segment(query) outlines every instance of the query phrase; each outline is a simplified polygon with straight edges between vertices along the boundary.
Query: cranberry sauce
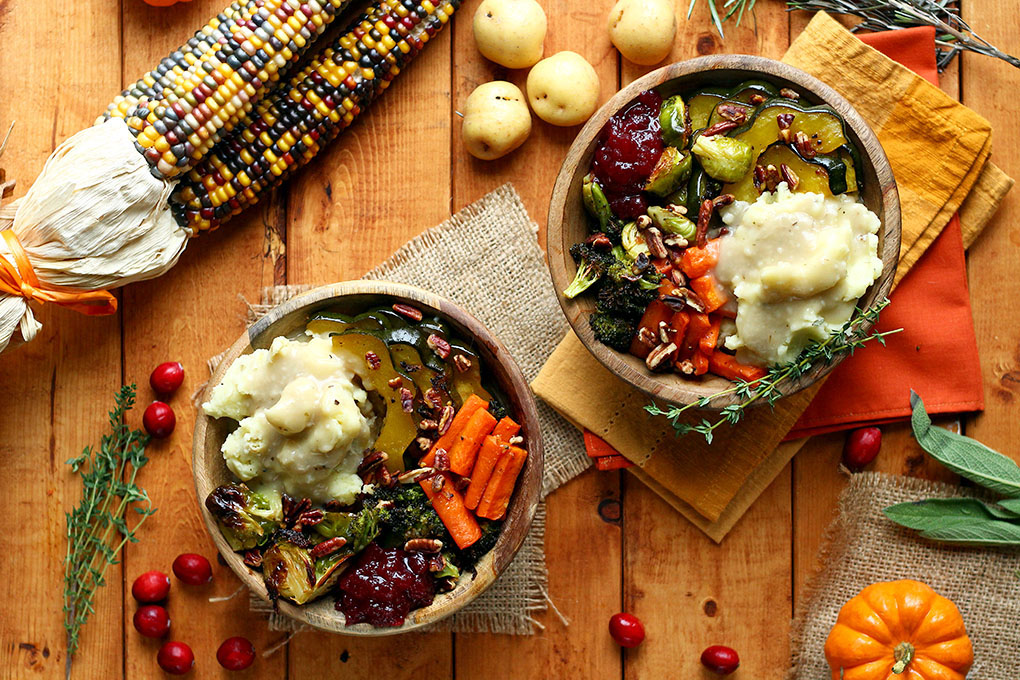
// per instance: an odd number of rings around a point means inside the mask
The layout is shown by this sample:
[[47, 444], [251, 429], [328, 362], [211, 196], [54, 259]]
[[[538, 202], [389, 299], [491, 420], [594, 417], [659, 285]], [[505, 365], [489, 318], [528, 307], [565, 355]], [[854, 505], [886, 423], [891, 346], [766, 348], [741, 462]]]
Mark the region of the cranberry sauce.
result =
[[434, 584], [428, 569], [428, 558], [422, 553], [405, 551], [397, 548], [383, 549], [373, 542], [364, 550], [357, 563], [342, 576], [339, 582], [340, 596], [335, 606], [345, 614], [347, 625], [365, 622], [378, 627], [392, 627], [401, 625], [409, 611], [432, 603], [434, 596]]
[[641, 190], [660, 157], [664, 148], [658, 118], [663, 100], [658, 93], [649, 90], [641, 93], [633, 104], [610, 118], [600, 133], [594, 157], [594, 174], [606, 195], [612, 209], [617, 216], [624, 219], [633, 219], [644, 213], [647, 207], [647, 201]]

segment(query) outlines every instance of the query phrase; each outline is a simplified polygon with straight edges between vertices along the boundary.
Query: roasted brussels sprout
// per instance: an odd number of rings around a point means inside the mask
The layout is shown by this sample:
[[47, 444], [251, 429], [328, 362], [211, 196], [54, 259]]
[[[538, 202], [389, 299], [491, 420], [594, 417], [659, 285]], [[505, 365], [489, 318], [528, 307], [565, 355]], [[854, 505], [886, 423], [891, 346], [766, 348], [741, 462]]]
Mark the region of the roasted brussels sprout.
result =
[[752, 146], [746, 142], [720, 135], [705, 136], [701, 135], [695, 141], [691, 150], [698, 159], [706, 173], [711, 177], [722, 182], [736, 182], [750, 172], [755, 159]]
[[589, 173], [582, 180], [582, 195], [584, 204], [588, 212], [598, 221], [599, 228], [603, 233], [612, 229], [611, 224], [615, 219], [606, 197], [601, 187], [595, 179], [593, 174]]
[[629, 222], [624, 227], [621, 236], [621, 242], [622, 246], [631, 259], [636, 259], [642, 252], [647, 256], [650, 250], [640, 235], [636, 222]]
[[681, 236], [689, 241], [694, 238], [696, 231], [696, 226], [690, 219], [679, 213], [663, 207], [655, 206], [651, 206], [648, 210], [648, 215], [654, 224], [664, 232]]
[[274, 599], [282, 597], [300, 605], [313, 600], [325, 594], [333, 587], [347, 563], [356, 551], [344, 545], [334, 552], [317, 559], [313, 556], [315, 548], [303, 547], [287, 540], [280, 540], [263, 554], [263, 570], [265, 583], [270, 594]]
[[661, 107], [659, 119], [663, 142], [670, 147], [682, 148], [687, 145], [691, 130], [691, 122], [687, 112], [687, 106], [678, 94], [665, 100]]
[[223, 535], [232, 549], [236, 551], [253, 549], [268, 540], [279, 524], [282, 514], [279, 498], [253, 492], [245, 484], [231, 483], [216, 488], [207, 498], [205, 502], [206, 507], [216, 519]]
[[693, 163], [690, 153], [680, 151], [673, 147], [669, 146], [664, 149], [643, 190], [665, 197], [676, 191], [687, 181], [691, 174]]

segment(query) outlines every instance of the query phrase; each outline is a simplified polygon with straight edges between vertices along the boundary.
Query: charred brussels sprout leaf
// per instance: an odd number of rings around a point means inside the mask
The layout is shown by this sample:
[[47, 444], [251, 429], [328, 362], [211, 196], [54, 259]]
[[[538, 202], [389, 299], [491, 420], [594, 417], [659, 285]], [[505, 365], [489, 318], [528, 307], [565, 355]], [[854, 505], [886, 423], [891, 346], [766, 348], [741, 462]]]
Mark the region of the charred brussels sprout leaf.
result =
[[253, 549], [268, 540], [278, 526], [279, 511], [267, 497], [253, 492], [244, 484], [231, 483], [217, 488], [208, 496], [205, 502], [207, 509], [216, 519], [223, 535], [232, 549], [236, 551]]
[[263, 574], [268, 591], [274, 599], [281, 597], [300, 605], [322, 596], [333, 587], [354, 551], [346, 547], [339, 551], [319, 560], [312, 558], [310, 550], [285, 540], [280, 540], [263, 554]]
[[711, 177], [722, 182], [735, 182], [742, 178], [750, 172], [754, 161], [753, 147], [746, 142], [720, 135], [705, 136], [701, 135], [694, 143], [691, 150], [698, 159], [706, 173]]
[[605, 194], [592, 173], [588, 173], [582, 180], [582, 196], [584, 205], [589, 214], [597, 220], [600, 231], [611, 237], [619, 232], [619, 227]]
[[689, 241], [694, 238], [696, 231], [696, 226], [693, 222], [683, 215], [665, 208], [657, 206], [651, 206], [648, 210], [648, 214], [654, 224], [664, 232], [681, 236]]
[[660, 112], [659, 121], [662, 134], [663, 142], [670, 147], [682, 148], [686, 146], [690, 136], [691, 128], [690, 118], [687, 113], [687, 108], [682, 98], [677, 95], [664, 100]]
[[660, 157], [649, 177], [643, 190], [665, 197], [677, 191], [690, 177], [693, 165], [693, 161], [690, 153], [682, 152], [671, 146], [667, 146]]

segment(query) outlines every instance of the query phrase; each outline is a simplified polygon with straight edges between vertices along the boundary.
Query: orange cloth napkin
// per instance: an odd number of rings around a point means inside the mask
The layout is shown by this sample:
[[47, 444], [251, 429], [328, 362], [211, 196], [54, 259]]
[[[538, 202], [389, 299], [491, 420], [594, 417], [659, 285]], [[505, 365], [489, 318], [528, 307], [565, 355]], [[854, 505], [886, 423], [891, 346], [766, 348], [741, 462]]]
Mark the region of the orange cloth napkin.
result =
[[[879, 322], [879, 330], [905, 329], [888, 338], [886, 348], [866, 347], [840, 363], [785, 439], [791, 439], [869, 424], [890, 422], [910, 416], [909, 389], [923, 395], [930, 413], [945, 413], [982, 410], [984, 405], [981, 374], [967, 285], [964, 248], [958, 215], [954, 217], [896, 289]], [[934, 47], [934, 27], [923, 27], [858, 36], [862, 40], [936, 85], [938, 78]]]

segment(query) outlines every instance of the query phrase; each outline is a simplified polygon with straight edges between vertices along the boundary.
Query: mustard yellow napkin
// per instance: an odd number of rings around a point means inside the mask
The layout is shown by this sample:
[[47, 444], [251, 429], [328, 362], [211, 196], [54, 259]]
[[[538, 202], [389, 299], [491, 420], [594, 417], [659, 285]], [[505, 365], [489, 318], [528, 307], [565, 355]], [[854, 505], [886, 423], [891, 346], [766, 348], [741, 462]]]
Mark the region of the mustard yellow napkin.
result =
[[[902, 246], [897, 281], [914, 265], [956, 211], [960, 212], [965, 245], [970, 245], [984, 227], [1013, 181], [988, 161], [991, 150], [991, 127], [987, 121], [920, 77], [860, 41], [829, 16], [819, 12], [792, 45], [783, 60], [812, 74], [844, 95], [875, 130], [891, 162], [898, 186], [902, 210]], [[775, 410], [754, 409], [737, 428], [720, 428], [711, 447], [695, 434], [676, 440], [665, 420], [651, 420], [641, 409], [650, 399], [616, 378], [588, 353], [572, 332], [562, 342], [532, 384], [536, 393], [576, 426], [590, 429], [636, 464], [630, 470], [713, 539], [719, 542], [804, 443], [780, 441], [815, 394], [812, 389], [779, 401]]]

